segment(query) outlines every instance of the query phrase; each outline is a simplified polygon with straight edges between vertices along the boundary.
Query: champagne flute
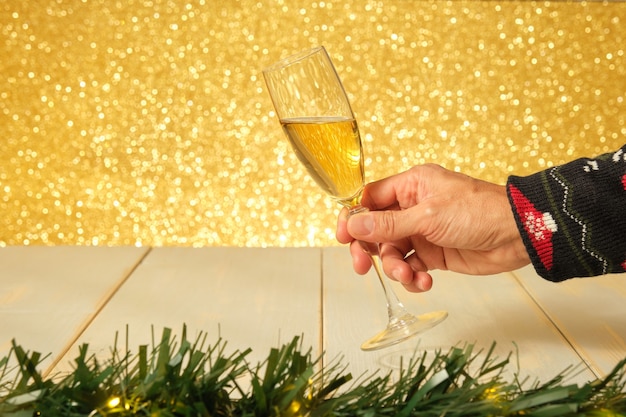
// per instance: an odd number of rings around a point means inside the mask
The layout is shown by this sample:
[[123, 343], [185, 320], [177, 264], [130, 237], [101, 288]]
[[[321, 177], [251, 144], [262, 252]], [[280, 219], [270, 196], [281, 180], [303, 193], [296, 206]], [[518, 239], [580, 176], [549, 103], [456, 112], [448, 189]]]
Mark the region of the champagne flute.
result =
[[[293, 55], [263, 70], [264, 77], [281, 125], [298, 158], [319, 186], [338, 203], [349, 208], [350, 214], [367, 211], [360, 203], [364, 182], [364, 166], [361, 140], [356, 121], [343, 86], [326, 50], [321, 46]], [[370, 257], [386, 298], [389, 319], [387, 327], [361, 345], [362, 350], [375, 350], [396, 344], [432, 327], [447, 317], [447, 312], [441, 311], [415, 316], [407, 311], [382, 275], [379, 261], [378, 244], [359, 243]]]

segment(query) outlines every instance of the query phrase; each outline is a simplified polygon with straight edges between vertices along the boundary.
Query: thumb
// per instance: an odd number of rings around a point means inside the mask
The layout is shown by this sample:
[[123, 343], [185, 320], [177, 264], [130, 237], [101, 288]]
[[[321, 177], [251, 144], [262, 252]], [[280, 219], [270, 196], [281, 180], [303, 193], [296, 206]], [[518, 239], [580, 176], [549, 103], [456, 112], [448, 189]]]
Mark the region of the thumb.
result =
[[397, 240], [420, 233], [419, 211], [415, 210], [414, 208], [405, 210], [398, 210], [376, 211], [356, 214], [349, 217], [347, 225], [349, 234], [356, 239], [371, 242], [387, 242]]

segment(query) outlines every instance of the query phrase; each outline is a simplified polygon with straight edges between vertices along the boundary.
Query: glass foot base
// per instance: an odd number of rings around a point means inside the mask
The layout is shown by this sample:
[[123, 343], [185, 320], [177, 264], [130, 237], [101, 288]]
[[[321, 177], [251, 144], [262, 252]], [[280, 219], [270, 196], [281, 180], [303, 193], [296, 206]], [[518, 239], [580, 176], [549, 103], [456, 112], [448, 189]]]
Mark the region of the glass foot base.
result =
[[429, 329], [435, 326], [444, 320], [449, 314], [445, 311], [438, 311], [415, 316], [408, 313], [398, 318], [393, 318], [389, 323], [386, 329], [366, 341], [361, 345], [361, 349], [365, 351], [375, 350], [385, 348], [397, 344]]

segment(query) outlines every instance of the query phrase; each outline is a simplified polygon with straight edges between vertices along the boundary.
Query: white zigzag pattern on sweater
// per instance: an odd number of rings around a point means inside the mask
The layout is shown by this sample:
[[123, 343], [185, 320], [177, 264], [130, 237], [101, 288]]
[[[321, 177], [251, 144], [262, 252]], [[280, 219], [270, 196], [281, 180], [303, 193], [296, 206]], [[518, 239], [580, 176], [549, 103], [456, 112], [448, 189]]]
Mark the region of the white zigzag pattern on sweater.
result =
[[606, 259], [600, 256], [593, 251], [587, 248], [586, 242], [587, 236], [587, 227], [585, 223], [571, 213], [569, 211], [567, 207], [568, 205], [569, 187], [555, 174], [557, 167], [553, 167], [549, 172], [550, 176], [563, 188], [564, 195], [562, 205], [562, 211], [568, 215], [572, 220], [581, 226], [582, 232], [581, 245], [583, 250], [602, 263], [603, 269], [603, 274], [607, 274], [607, 263]]
[[626, 155], [622, 149], [620, 149], [614, 153], [612, 157], [612, 160], [617, 163], [617, 162], [626, 161]]

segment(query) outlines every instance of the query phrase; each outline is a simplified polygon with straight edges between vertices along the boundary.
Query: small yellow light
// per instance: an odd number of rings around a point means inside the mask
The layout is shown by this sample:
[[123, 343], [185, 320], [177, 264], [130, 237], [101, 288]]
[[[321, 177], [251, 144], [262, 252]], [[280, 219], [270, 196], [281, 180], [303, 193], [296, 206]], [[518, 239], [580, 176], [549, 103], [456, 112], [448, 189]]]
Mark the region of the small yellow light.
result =
[[121, 401], [120, 397], [113, 397], [107, 402], [107, 406], [110, 408], [112, 408], [116, 407], [120, 405]]
[[299, 413], [299, 412], [301, 408], [301, 403], [297, 401], [293, 401], [290, 405], [289, 410], [290, 415], [295, 416], [301, 415]]
[[502, 393], [500, 392], [499, 387], [493, 387], [486, 389], [483, 394], [483, 398], [491, 401], [496, 402], [500, 401]]
[[312, 400], [313, 395], [312, 388], [313, 382], [312, 378], [309, 378], [308, 381], [308, 387], [309, 389], [308, 394], [306, 398], [310, 401]]

